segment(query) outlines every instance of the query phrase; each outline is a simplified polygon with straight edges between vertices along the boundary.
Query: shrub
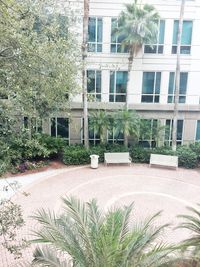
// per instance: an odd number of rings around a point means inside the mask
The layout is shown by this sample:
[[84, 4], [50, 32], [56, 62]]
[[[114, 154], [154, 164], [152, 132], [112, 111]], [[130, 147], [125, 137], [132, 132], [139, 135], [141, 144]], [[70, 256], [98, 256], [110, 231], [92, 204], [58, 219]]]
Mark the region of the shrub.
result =
[[102, 145], [94, 146], [90, 148], [90, 154], [94, 154], [99, 155], [99, 162], [104, 162], [104, 153], [109, 152], [127, 152], [128, 150], [129, 149], [125, 147], [125, 146], [117, 144], [105, 144], [107, 145]]
[[130, 155], [132, 159], [133, 162], [140, 163], [149, 163], [150, 157], [151, 152], [152, 154], [152, 150], [150, 149], [144, 148], [138, 145], [131, 147], [130, 150]]
[[63, 155], [62, 159], [64, 164], [69, 165], [74, 165], [89, 164], [90, 162], [90, 151], [85, 149], [85, 147], [81, 145], [71, 145], [73, 146], [69, 146], [64, 149]]
[[108, 144], [106, 147], [106, 151], [109, 152], [128, 152], [129, 150], [128, 148], [123, 145], [118, 144], [114, 143], [116, 144]]
[[3, 159], [5, 160], [0, 160], [0, 176], [2, 176], [10, 167], [10, 161], [9, 163], [8, 159]]
[[156, 154], [169, 155], [175, 155], [175, 152], [171, 149], [173, 148], [166, 146], [162, 146], [164, 147], [157, 147], [152, 149], [152, 153]]
[[197, 157], [196, 153], [192, 151], [189, 147], [185, 146], [179, 146], [176, 152], [177, 156], [178, 154], [179, 160], [179, 166], [182, 166], [186, 168], [193, 168], [197, 167], [198, 163]]
[[99, 146], [95, 146], [91, 147], [89, 151], [90, 155], [94, 154], [99, 156], [99, 162], [104, 162], [104, 153], [106, 150], [106, 146], [104, 145], [97, 145]]
[[36, 137], [40, 144], [46, 148], [48, 152], [48, 158], [60, 158], [62, 155], [63, 151], [66, 146], [68, 146], [68, 142], [65, 139], [57, 137], [52, 137], [46, 134], [37, 134]]
[[189, 146], [192, 151], [197, 155], [199, 161], [200, 159], [200, 142], [195, 142], [197, 143], [190, 144], [190, 146]]
[[105, 145], [99, 145], [90, 147], [89, 151], [88, 149], [87, 151], [83, 145], [76, 145], [70, 146], [65, 148], [63, 154], [63, 161], [66, 165], [70, 165], [70, 164], [74, 165], [89, 164], [90, 162], [90, 155], [94, 154], [99, 156], [99, 162], [104, 162], [104, 153], [107, 152], [123, 152], [128, 151], [128, 149], [121, 145], [115, 144], [109, 144]]

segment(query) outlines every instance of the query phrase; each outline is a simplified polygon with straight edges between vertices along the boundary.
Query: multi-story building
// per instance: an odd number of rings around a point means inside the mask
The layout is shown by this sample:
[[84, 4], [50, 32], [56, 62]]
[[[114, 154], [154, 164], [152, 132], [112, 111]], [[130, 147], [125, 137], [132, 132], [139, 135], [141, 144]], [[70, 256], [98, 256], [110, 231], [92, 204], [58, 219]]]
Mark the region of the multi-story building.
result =
[[[131, 87], [129, 101], [130, 109], [134, 109], [144, 118], [149, 120], [149, 127], [152, 127], [153, 123], [159, 121], [161, 125], [167, 125], [171, 132], [173, 125], [174, 96], [176, 59], [178, 22], [180, 13], [181, 0], [143, 0], [143, 2], [154, 5], [160, 15], [158, 41], [151, 47], [145, 44], [135, 57], [130, 77]], [[87, 66], [88, 84], [89, 110], [99, 109], [114, 110], [123, 108], [126, 100], [126, 91], [128, 60], [128, 54], [126, 49], [122, 49], [121, 42], [121, 38], [117, 38], [113, 33], [113, 29], [116, 25], [118, 16], [125, 7], [124, 4], [132, 2], [130, 0], [90, 0], [90, 15], [88, 28], [89, 32]], [[179, 110], [177, 130], [177, 143], [184, 144], [200, 139], [200, 0], [187, 0], [185, 10], [182, 34], [181, 53], [181, 70], [178, 111]], [[70, 140], [70, 143], [78, 143], [82, 142], [83, 109], [82, 100], [82, 96], [78, 95], [72, 99], [70, 104], [72, 109], [70, 121], [65, 115], [60, 114], [46, 123], [46, 131], [53, 135], [61, 135]], [[89, 141], [95, 143], [99, 141], [99, 136], [90, 131]], [[168, 134], [163, 137], [167, 143], [171, 144], [171, 134]], [[115, 141], [115, 135], [111, 133], [107, 135], [110, 142]], [[123, 135], [120, 136], [117, 140], [123, 140]], [[84, 0], [77, 1], [82, 5]]]

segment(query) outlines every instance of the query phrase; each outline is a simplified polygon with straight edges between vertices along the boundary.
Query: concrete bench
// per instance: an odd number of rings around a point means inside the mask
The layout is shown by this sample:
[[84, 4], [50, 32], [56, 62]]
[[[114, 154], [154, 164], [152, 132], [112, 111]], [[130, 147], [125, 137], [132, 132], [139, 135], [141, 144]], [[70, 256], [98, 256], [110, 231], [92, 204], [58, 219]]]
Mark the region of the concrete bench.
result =
[[123, 163], [131, 164], [132, 161], [130, 156], [128, 152], [121, 152], [119, 153], [104, 153], [104, 160], [106, 165], [110, 163], [116, 164]]
[[152, 164], [153, 165], [158, 165], [163, 166], [176, 168], [177, 170], [178, 164], [178, 157], [176, 156], [167, 155], [155, 154], [151, 154], [150, 159], [150, 168]]

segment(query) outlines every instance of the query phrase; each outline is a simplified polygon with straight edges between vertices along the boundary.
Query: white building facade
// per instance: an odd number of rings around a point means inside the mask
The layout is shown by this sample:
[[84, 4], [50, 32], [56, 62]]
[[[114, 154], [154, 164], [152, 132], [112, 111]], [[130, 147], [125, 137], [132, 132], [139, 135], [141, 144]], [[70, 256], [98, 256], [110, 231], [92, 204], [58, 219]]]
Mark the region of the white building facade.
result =
[[[159, 28], [159, 33], [156, 44], [152, 47], [144, 45], [135, 57], [130, 78], [131, 87], [129, 101], [129, 106], [144, 118], [149, 120], [151, 127], [156, 120], [162, 125], [167, 125], [171, 132], [173, 125], [172, 121], [174, 105], [174, 81], [176, 65], [176, 47], [178, 22], [180, 13], [180, 0], [145, 0], [142, 2], [154, 5], [160, 15]], [[112, 30], [116, 25], [119, 14], [125, 8], [124, 4], [132, 2], [130, 0], [90, 0], [90, 9], [88, 51], [87, 65], [88, 83], [89, 111], [96, 109], [116, 110], [123, 108], [126, 100], [126, 87], [128, 63], [128, 53], [122, 51], [121, 40], [112, 34]], [[188, 0], [186, 3], [182, 35], [181, 54], [181, 74], [179, 94], [179, 108], [177, 144], [186, 144], [200, 139], [200, 0]], [[83, 115], [82, 104], [82, 96], [78, 95], [72, 99], [70, 104], [72, 109], [70, 123], [67, 119], [62, 122], [67, 124], [68, 132], [67, 137], [71, 143], [78, 143], [82, 142], [82, 119]], [[94, 133], [90, 133], [90, 143], [98, 143], [99, 139]], [[171, 134], [165, 134], [162, 141], [171, 145]], [[52, 126], [50, 122], [46, 127], [46, 131], [52, 134]], [[108, 134], [109, 141], [114, 142], [117, 137]], [[54, 130], [59, 136], [59, 128], [58, 131], [54, 120]], [[63, 114], [58, 114], [56, 120], [63, 116]], [[78, 4], [82, 5], [84, 1], [80, 0]], [[123, 137], [118, 136], [118, 140], [123, 140]]]

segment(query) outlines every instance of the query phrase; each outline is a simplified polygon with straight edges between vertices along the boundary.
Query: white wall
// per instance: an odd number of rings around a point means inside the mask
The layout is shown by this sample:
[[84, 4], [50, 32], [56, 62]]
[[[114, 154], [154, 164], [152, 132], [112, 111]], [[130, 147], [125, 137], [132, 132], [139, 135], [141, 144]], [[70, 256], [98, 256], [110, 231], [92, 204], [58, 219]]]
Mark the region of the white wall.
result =
[[[171, 55], [171, 50], [173, 30], [173, 20], [179, 18], [180, 0], [147, 0], [143, 2], [154, 5], [158, 11], [162, 19], [165, 19], [165, 39], [164, 54], [143, 54], [142, 49], [138, 54], [134, 62], [133, 70], [131, 74], [131, 80], [132, 88], [131, 92], [130, 103], [141, 103], [142, 78], [142, 71], [162, 71], [160, 98], [160, 103], [163, 104], [167, 103], [167, 99], [169, 76], [169, 71], [175, 71], [176, 63], [176, 55]], [[111, 17], [116, 17], [124, 8], [124, 3], [132, 2], [129, 0], [90, 0], [90, 16], [98, 16], [103, 17], [103, 53], [88, 53], [88, 69], [102, 69], [102, 102], [109, 102], [109, 70], [127, 70], [128, 56], [127, 54], [110, 54], [111, 19]], [[189, 71], [186, 104], [199, 104], [200, 90], [200, 0], [195, 1], [187, 1], [186, 4], [184, 20], [185, 19], [193, 20], [193, 30], [191, 55], [181, 55], [181, 71]], [[78, 1], [73, 0], [78, 4], [79, 2], [82, 7], [82, 0]], [[81, 97], [76, 97], [75, 101], [81, 101]]]

